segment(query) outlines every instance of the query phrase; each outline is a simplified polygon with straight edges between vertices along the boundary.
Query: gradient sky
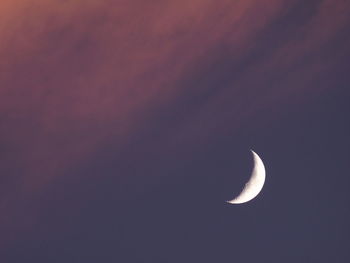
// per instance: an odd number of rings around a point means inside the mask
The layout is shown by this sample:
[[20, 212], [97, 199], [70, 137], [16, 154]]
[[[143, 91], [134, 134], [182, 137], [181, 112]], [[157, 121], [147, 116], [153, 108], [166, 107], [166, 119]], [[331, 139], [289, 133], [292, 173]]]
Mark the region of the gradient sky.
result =
[[[345, 0], [272, 0], [268, 1], [246, 0], [149, 0], [1, 0], [0, 8], [0, 262], [257, 262], [350, 262], [350, 194], [348, 190], [350, 161], [348, 150], [350, 145], [349, 105], [350, 2]], [[249, 175], [252, 163], [249, 149], [254, 149], [264, 160], [267, 171], [266, 185], [258, 197], [246, 205], [234, 206], [224, 203], [239, 192]]]

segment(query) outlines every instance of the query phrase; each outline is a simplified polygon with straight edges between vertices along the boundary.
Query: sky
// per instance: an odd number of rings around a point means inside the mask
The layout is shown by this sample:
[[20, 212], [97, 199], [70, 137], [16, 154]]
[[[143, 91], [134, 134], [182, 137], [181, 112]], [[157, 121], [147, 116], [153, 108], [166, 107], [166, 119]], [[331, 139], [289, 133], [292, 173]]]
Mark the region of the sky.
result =
[[[350, 140], [349, 108], [350, 2], [345, 0], [272, 0], [268, 1], [248, 0], [148, 0], [74, 0], [1, 0], [0, 8], [0, 262], [170, 262], [349, 262], [350, 258], [349, 154]], [[266, 165], [266, 180], [263, 190], [253, 201], [240, 205], [232, 205], [225, 202], [238, 194], [249, 177], [253, 164], [250, 148], [258, 153]]]

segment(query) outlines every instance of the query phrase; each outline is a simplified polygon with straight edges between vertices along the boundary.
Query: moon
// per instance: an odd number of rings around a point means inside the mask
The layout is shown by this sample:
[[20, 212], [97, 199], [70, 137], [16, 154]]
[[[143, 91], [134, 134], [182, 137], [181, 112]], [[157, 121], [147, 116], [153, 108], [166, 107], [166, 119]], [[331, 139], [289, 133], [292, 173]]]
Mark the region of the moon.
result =
[[251, 150], [253, 157], [254, 161], [254, 165], [251, 176], [249, 180], [245, 185], [243, 189], [239, 195], [233, 199], [227, 202], [231, 204], [239, 204], [247, 202], [251, 200], [257, 196], [259, 194], [263, 187], [265, 180], [266, 175], [265, 168], [265, 167], [261, 159], [255, 152]]

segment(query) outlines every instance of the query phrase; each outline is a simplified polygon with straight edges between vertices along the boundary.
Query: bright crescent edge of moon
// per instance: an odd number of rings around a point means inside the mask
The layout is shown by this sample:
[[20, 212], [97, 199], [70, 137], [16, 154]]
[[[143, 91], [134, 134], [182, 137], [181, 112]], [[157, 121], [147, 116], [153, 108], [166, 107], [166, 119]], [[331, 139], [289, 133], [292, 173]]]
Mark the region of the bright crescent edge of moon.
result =
[[249, 201], [256, 197], [259, 194], [263, 187], [265, 180], [266, 174], [265, 167], [260, 157], [252, 150], [251, 150], [254, 160], [254, 165], [251, 176], [249, 180], [245, 185], [243, 189], [239, 195], [233, 199], [227, 202], [231, 204], [241, 204]]

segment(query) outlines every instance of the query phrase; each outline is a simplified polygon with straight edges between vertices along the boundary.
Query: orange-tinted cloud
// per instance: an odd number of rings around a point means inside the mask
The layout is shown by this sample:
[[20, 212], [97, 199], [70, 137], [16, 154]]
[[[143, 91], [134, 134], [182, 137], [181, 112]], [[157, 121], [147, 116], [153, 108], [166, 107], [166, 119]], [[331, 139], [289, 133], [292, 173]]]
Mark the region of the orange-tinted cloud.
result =
[[[265, 10], [257, 7], [255, 1], [223, 2], [219, 5], [211, 1], [193, 1], [189, 4], [185, 1], [169, 1], [150, 5], [141, 1], [137, 2], [119, 1], [115, 3], [90, 1], [82, 3], [74, 1], [59, 2], [33, 1], [29, 2], [18, 1], [4, 3], [3, 27], [1, 37], [3, 45], [0, 51], [2, 62], [1, 96], [2, 100], [1, 107], [5, 120], [5, 142], [20, 148], [17, 152], [25, 162], [25, 166], [41, 167], [48, 159], [62, 167], [67, 160], [67, 155], [81, 155], [109, 136], [125, 138], [131, 126], [136, 124], [147, 108], [173, 98], [183, 88], [173, 84], [195, 65], [196, 61], [218, 45], [230, 34], [230, 45], [239, 52], [245, 52], [245, 44], [259, 28], [272, 19], [269, 15], [279, 10], [280, 1]], [[250, 16], [255, 18], [250, 22]]]

